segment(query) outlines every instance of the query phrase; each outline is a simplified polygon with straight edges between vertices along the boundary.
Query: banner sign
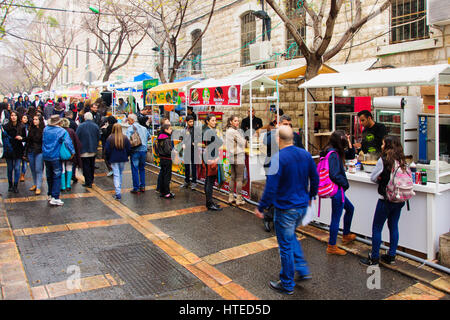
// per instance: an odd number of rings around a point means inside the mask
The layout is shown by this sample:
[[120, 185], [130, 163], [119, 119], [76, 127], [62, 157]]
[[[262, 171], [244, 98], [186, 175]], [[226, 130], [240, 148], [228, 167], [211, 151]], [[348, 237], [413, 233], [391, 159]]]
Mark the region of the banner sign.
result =
[[177, 105], [181, 103], [181, 98], [178, 89], [173, 89], [175, 90], [169, 90], [158, 92], [154, 92], [150, 93], [147, 97], [147, 100], [150, 101], [150, 104], [167, 105]]
[[227, 86], [207, 88], [200, 88], [190, 89], [189, 100], [189, 104], [192, 106], [241, 106], [241, 85], [235, 85], [231, 86]]
[[151, 105], [151, 96], [148, 92], [150, 89], [159, 85], [159, 80], [157, 79], [154, 79], [150, 80], [144, 80], [143, 83], [143, 99], [145, 106]]

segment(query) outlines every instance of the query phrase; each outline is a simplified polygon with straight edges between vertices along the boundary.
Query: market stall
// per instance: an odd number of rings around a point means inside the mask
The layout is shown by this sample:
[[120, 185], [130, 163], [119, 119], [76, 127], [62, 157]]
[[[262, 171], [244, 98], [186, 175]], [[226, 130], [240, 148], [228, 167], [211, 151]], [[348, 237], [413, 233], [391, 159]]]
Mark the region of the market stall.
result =
[[[400, 239], [399, 246], [426, 254], [428, 260], [435, 259], [439, 244], [440, 235], [449, 232], [450, 220], [448, 209], [450, 202], [450, 183], [443, 183], [442, 178], [450, 176], [450, 169], [446, 161], [440, 161], [440, 143], [434, 143], [435, 158], [432, 164], [434, 168], [434, 182], [429, 182], [425, 185], [415, 184], [414, 189], [416, 194], [410, 201], [410, 211], [404, 209], [399, 224]], [[450, 84], [450, 66], [447, 64], [437, 65], [356, 72], [349, 72], [337, 74], [327, 74], [319, 75], [298, 87], [305, 90], [305, 119], [307, 119], [310, 104], [307, 93], [308, 89], [332, 89], [332, 101], [316, 102], [331, 104], [333, 116], [334, 115], [335, 89], [381, 88], [419, 86], [434, 86], [434, 134], [435, 140], [440, 142], [440, 106], [450, 103], [450, 100], [439, 97], [439, 84]], [[365, 236], [372, 237], [372, 222], [378, 197], [377, 186], [370, 181], [370, 174], [363, 171], [357, 171], [353, 173], [346, 173], [351, 186], [346, 194], [355, 206], [355, 213], [352, 224], [352, 231]], [[399, 116], [397, 125], [404, 129], [399, 129], [416, 135], [416, 145], [418, 140], [419, 130], [407, 129], [407, 125], [414, 125], [418, 128], [420, 113], [414, 118]], [[331, 201], [322, 201], [321, 217], [315, 217], [315, 221], [329, 225], [331, 218]], [[416, 103], [401, 102], [399, 109], [406, 113], [407, 106], [416, 106]], [[305, 120], [304, 128], [306, 145], [308, 149], [308, 124]], [[389, 241], [388, 231], [385, 227], [382, 236], [383, 241]], [[406, 151], [406, 141], [415, 139], [402, 139]], [[413, 157], [413, 161], [418, 162], [417, 153]], [[390, 97], [394, 100], [398, 101], [398, 97]], [[335, 130], [334, 116], [332, 127]], [[410, 97], [403, 97], [408, 102]], [[394, 113], [390, 113], [393, 120]]]
[[[189, 88], [199, 82], [198, 80], [188, 80], [190, 81], [168, 83], [159, 85], [146, 90], [145, 101], [145, 106], [151, 106], [152, 108], [151, 117], [152, 121], [152, 145], [157, 138], [155, 134], [157, 129], [160, 125], [161, 113], [160, 106], [164, 107], [164, 111], [173, 112], [176, 106], [187, 102], [186, 96]], [[184, 175], [184, 166], [178, 158], [173, 162], [172, 171], [180, 175]], [[179, 130], [183, 129], [183, 122], [180, 116], [178, 119], [170, 119], [174, 130]], [[153, 161], [155, 165], [159, 166], [159, 159], [153, 151]], [[180, 141], [176, 139], [173, 141], [176, 148]]]
[[[238, 107], [242, 107], [242, 94], [243, 90], [248, 90], [250, 98], [250, 114], [253, 110], [253, 104], [255, 100], [276, 101], [276, 109], [279, 110], [278, 98], [278, 91], [275, 96], [261, 97], [254, 97], [252, 91], [254, 89], [262, 90], [273, 89], [277, 91], [280, 86], [277, 81], [271, 79], [264, 75], [264, 70], [250, 75], [248, 74], [242, 74], [220, 79], [209, 79], [192, 86], [189, 92], [189, 106], [206, 107], [204, 106]], [[246, 151], [245, 165], [246, 163], [245, 176], [247, 182], [243, 187], [242, 196], [249, 199], [251, 194], [251, 182], [265, 179], [265, 174], [263, 166], [265, 157], [259, 150], [257, 141], [251, 133], [250, 138], [250, 144]], [[220, 155], [223, 160], [225, 179], [222, 190], [229, 192], [229, 182], [231, 178], [226, 148], [221, 148]], [[250, 121], [250, 132], [253, 132], [252, 121]], [[221, 132], [221, 128], [218, 128], [219, 136], [224, 136]], [[204, 181], [205, 177], [200, 175], [199, 180]]]

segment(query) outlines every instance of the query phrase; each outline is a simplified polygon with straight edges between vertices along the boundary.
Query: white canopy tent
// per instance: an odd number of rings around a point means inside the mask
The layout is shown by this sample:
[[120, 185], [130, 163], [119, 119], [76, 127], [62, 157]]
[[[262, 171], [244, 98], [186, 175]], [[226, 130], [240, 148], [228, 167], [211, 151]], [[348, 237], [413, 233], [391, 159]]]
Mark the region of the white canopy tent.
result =
[[[450, 64], [435, 65], [374, 70], [368, 71], [340, 73], [336, 74], [322, 74], [298, 86], [305, 90], [305, 118], [307, 118], [308, 112], [308, 107], [307, 90], [315, 88], [332, 88], [332, 101], [325, 102], [332, 104], [332, 113], [334, 113], [335, 88], [366, 88], [387, 87], [435, 85], [435, 133], [436, 141], [439, 141], [439, 103], [449, 103], [450, 100], [439, 100], [439, 84], [450, 84]], [[439, 193], [439, 178], [443, 176], [439, 171], [439, 143], [435, 143], [436, 165], [436, 193]], [[305, 143], [307, 149], [308, 147], [308, 124], [305, 120]], [[333, 120], [333, 132], [335, 129], [335, 124]], [[323, 102], [309, 102], [312, 103], [325, 103]]]
[[[327, 103], [332, 105], [332, 113], [334, 113], [335, 88], [380, 88], [406, 86], [435, 86], [435, 141], [440, 141], [439, 122], [439, 104], [450, 103], [450, 100], [439, 99], [439, 84], [450, 84], [450, 64], [444, 64], [434, 65], [388, 69], [379, 69], [370, 71], [350, 72], [335, 74], [325, 74], [319, 75], [299, 86], [305, 90], [305, 115], [307, 119], [309, 103]], [[421, 253], [426, 251], [428, 259], [434, 259], [439, 241], [439, 235], [448, 231], [447, 207], [450, 184], [439, 184], [440, 179], [449, 173], [440, 173], [439, 150], [439, 143], [435, 143], [435, 183], [428, 186], [415, 185], [416, 194], [415, 199], [417, 207], [414, 219], [404, 218], [404, 229], [409, 230], [415, 230], [416, 234], [407, 234], [402, 241], [409, 243], [410, 248], [418, 248]], [[307, 90], [316, 88], [332, 88], [332, 101], [315, 102], [308, 102]], [[371, 194], [372, 190], [363, 183], [357, 184], [358, 178], [352, 178], [359, 188], [357, 194], [363, 199], [367, 191]], [[305, 145], [308, 146], [308, 122], [305, 120]], [[333, 122], [333, 131], [336, 126]], [[441, 210], [439, 216], [437, 210]], [[370, 235], [369, 229], [366, 234]]]
[[[236, 85], [240, 85], [243, 90], [249, 90], [250, 98], [250, 114], [252, 114], [253, 108], [253, 101], [257, 100], [276, 101], [277, 111], [277, 120], [279, 117], [279, 99], [278, 88], [283, 87], [276, 81], [271, 79], [265, 75], [265, 70], [258, 71], [253, 71], [249, 73], [245, 73], [234, 75], [220, 79], [207, 79], [191, 87], [191, 89], [195, 89], [219, 87]], [[252, 92], [253, 88], [275, 89], [277, 95], [264, 97], [253, 97]], [[253, 136], [251, 133], [250, 138], [250, 156], [253, 156], [252, 148], [253, 150]], [[253, 131], [252, 121], [250, 121], [250, 132]], [[241, 106], [242, 104], [242, 98], [241, 100]]]

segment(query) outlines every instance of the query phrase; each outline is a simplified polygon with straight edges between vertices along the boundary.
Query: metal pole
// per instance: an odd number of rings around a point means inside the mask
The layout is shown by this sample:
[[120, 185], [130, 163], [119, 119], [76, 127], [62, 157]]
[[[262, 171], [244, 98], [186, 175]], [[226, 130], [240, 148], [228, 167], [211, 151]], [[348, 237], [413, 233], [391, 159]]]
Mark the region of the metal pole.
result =
[[439, 191], [439, 186], [440, 176], [439, 178], [440, 173], [439, 156], [440, 148], [439, 144], [440, 140], [439, 133], [440, 135], [439, 126], [439, 74], [435, 79], [435, 144], [436, 172], [435, 182], [436, 186], [436, 195]]
[[276, 85], [277, 101], [277, 126], [279, 126], [279, 95], [278, 82], [278, 78], [276, 81]]
[[332, 123], [332, 131], [333, 133], [336, 129], [335, 112], [335, 89], [333, 86], [332, 91]]
[[309, 151], [308, 131], [308, 100], [307, 96], [308, 92], [307, 93], [307, 88], [305, 88], [305, 98], [304, 96], [305, 101], [305, 105], [304, 120], [305, 139], [305, 150], [308, 151]]
[[250, 123], [250, 140], [249, 138], [250, 144], [250, 157], [254, 156], [253, 155], [253, 139], [252, 128], [253, 130], [252, 122], [253, 118], [252, 117], [252, 110], [253, 112], [252, 103], [252, 98], [253, 100], [252, 93], [252, 82], [250, 82], [249, 91], [250, 89], [250, 117], [249, 115]]

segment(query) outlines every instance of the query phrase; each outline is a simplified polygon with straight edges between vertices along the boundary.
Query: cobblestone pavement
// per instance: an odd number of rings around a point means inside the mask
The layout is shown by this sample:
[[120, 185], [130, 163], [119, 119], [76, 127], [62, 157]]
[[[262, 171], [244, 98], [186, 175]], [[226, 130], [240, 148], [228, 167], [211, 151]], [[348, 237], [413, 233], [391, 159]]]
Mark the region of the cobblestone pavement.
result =
[[[261, 221], [251, 214], [253, 208], [250, 204], [239, 208], [229, 206], [222, 202], [223, 212], [207, 212], [201, 186], [197, 191], [179, 189], [180, 179], [173, 177], [172, 188], [176, 195], [174, 200], [161, 199], [155, 191], [157, 170], [152, 167], [147, 167], [146, 192], [138, 195], [129, 193], [132, 185], [129, 164], [125, 170], [122, 201], [113, 200], [114, 190], [112, 177], [107, 177], [103, 162], [99, 160], [93, 189], [85, 189], [80, 183], [74, 184], [71, 191], [62, 193], [64, 207], [52, 207], [47, 204], [45, 180], [41, 197], [28, 190], [31, 186], [31, 174], [28, 169], [25, 182], [20, 183], [19, 194], [7, 193], [6, 164], [0, 162], [0, 190], [3, 200], [0, 206], [0, 273], [1, 299], [69, 300], [97, 299], [102, 300], [136, 299], [159, 300], [349, 300], [430, 300], [449, 299], [449, 276], [400, 257], [396, 266], [380, 266], [380, 288], [368, 289], [371, 273], [358, 263], [360, 256], [366, 255], [369, 247], [358, 242], [343, 248], [350, 252], [345, 257], [329, 256], [325, 252], [328, 233], [311, 226], [297, 230], [314, 279], [297, 285], [293, 296], [280, 295], [268, 288], [268, 281], [277, 279], [280, 268], [277, 242], [274, 232], [264, 232]], [[217, 193], [216, 197], [224, 202], [225, 195]]]

